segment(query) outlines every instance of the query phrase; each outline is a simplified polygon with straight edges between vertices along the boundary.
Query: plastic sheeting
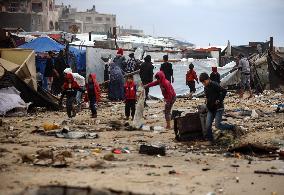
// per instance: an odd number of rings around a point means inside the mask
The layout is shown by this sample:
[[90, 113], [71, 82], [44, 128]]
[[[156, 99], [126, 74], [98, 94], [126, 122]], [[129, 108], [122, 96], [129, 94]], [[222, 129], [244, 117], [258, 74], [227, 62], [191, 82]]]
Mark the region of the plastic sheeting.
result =
[[[183, 96], [189, 93], [189, 88], [186, 84], [186, 80], [185, 79], [189, 64], [192, 62], [194, 65], [194, 69], [196, 72], [198, 76], [203, 72], [207, 72], [210, 76], [211, 70], [212, 64], [213, 66], [216, 61], [216, 59], [198, 59], [190, 61], [192, 60], [184, 62], [173, 63], [174, 77], [174, 83], [172, 83], [173, 86], [178, 97], [179, 96]], [[221, 81], [221, 85], [230, 85], [234, 84], [238, 82], [237, 75], [236, 76], [236, 70], [235, 73], [229, 73], [230, 70], [236, 65], [235, 62], [232, 62], [223, 67], [218, 67], [218, 71], [221, 76], [222, 80]], [[149, 94], [152, 96], [160, 99], [163, 98], [159, 85], [154, 87], [150, 88], [150, 90]], [[200, 82], [198, 85], [196, 81], [196, 91], [195, 96], [200, 95], [204, 91], [204, 87]], [[155, 73], [159, 71], [160, 67], [160, 63], [159, 65], [156, 64], [154, 69]], [[227, 78], [224, 81], [223, 78]]]
[[29, 104], [25, 103], [23, 99], [20, 96], [20, 92], [14, 87], [7, 87], [9, 88], [4, 88], [0, 89], [0, 115], [6, 115], [6, 113], [16, 108], [16, 109], [20, 109], [25, 111], [26, 112], [28, 108]]
[[[92, 48], [88, 47], [86, 52], [87, 66], [86, 71], [88, 76], [91, 73], [96, 73], [98, 82], [101, 83], [104, 81], [104, 74], [105, 64], [103, 60], [100, 58], [109, 58], [109, 57], [113, 59], [116, 55], [116, 50], [105, 49], [97, 48]], [[124, 55], [127, 60], [129, 54], [133, 52], [125, 51], [124, 50]]]
[[143, 115], [144, 109], [145, 92], [144, 88], [141, 86], [140, 85], [137, 91], [138, 95], [138, 101], [136, 105], [136, 109], [133, 121], [133, 125], [134, 127], [139, 129], [140, 128], [141, 128], [144, 123]]

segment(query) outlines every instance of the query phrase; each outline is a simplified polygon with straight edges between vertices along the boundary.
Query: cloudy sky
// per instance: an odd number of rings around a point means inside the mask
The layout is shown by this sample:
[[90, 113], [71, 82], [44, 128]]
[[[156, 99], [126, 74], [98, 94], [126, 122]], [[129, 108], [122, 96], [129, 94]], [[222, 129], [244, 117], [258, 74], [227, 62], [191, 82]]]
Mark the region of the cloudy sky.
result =
[[228, 39], [234, 45], [248, 44], [249, 41], [264, 41], [269, 40], [270, 35], [274, 37], [275, 45], [280, 46], [284, 46], [284, 0], [56, 0], [57, 3], [71, 4], [72, 7], [76, 7], [80, 11], [88, 9], [95, 5], [98, 12], [116, 14], [117, 18], [117, 25], [142, 29], [146, 34], [158, 36], [170, 36], [189, 41], [199, 46], [216, 45], [225, 45]]

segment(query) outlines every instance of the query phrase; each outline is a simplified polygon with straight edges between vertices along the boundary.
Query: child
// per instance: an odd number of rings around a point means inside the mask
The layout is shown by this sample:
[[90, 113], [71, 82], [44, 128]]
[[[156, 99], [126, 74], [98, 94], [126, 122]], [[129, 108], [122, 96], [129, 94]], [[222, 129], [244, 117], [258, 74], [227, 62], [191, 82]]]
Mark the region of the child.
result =
[[75, 117], [76, 113], [76, 112], [75, 108], [73, 104], [76, 103], [76, 97], [77, 91], [83, 91], [78, 84], [74, 79], [71, 73], [67, 73], [65, 77], [65, 80], [63, 86], [63, 91], [60, 100], [60, 105], [62, 105], [62, 101], [65, 95], [66, 95], [67, 101], [66, 99], [66, 103], [67, 113], [69, 118], [74, 117]]
[[132, 120], [133, 120], [135, 113], [136, 95], [136, 85], [133, 80], [133, 75], [129, 75], [131, 76], [128, 76], [127, 80], [124, 86], [125, 98], [125, 112], [126, 120], [129, 120], [130, 112], [131, 111]]
[[199, 83], [198, 80], [196, 73], [193, 69], [194, 67], [195, 66], [191, 63], [189, 66], [189, 71], [187, 71], [186, 78], [186, 85], [188, 85], [190, 89], [189, 99], [190, 97], [191, 99], [194, 92], [195, 94], [196, 90], [195, 85], [195, 81], [196, 79], [197, 83]]
[[89, 101], [89, 105], [91, 112], [92, 115], [90, 116], [93, 118], [97, 118], [97, 114], [96, 105], [100, 100], [100, 89], [99, 85], [96, 80], [96, 75], [97, 74], [93, 73], [89, 75], [88, 80], [87, 86], [87, 90]]
[[160, 71], [156, 73], [155, 77], [157, 80], [150, 83], [144, 86], [144, 88], [147, 88], [152, 87], [158, 85], [160, 85], [161, 90], [164, 97], [165, 105], [165, 111], [166, 128], [169, 129], [171, 128], [171, 123], [170, 125], [171, 117], [171, 110], [176, 99], [176, 94], [170, 82], [165, 78], [165, 73], [164, 75], [163, 71]]
[[219, 85], [220, 83], [220, 75], [217, 70], [217, 67], [212, 67], [212, 73], [210, 75], [210, 80], [218, 83]]
[[222, 123], [222, 117], [224, 110], [224, 104], [223, 102], [227, 92], [227, 90], [222, 87], [217, 83], [211, 81], [208, 74], [206, 73], [201, 73], [199, 77], [200, 82], [204, 85], [204, 89], [206, 98], [206, 105], [208, 110], [206, 122], [207, 136], [208, 139], [212, 141], [213, 140], [212, 125], [212, 124], [215, 118], [215, 125], [217, 129], [224, 130], [236, 130], [236, 126], [228, 124]]

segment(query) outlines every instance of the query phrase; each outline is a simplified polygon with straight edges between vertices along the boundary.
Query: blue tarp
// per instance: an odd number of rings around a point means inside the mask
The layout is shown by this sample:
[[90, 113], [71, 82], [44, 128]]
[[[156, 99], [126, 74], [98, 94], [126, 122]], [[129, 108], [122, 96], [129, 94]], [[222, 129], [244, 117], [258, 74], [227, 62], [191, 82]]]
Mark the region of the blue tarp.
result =
[[20, 48], [31, 49], [35, 50], [36, 53], [42, 53], [50, 51], [58, 52], [63, 49], [65, 48], [65, 46], [59, 43], [48, 37], [39, 37], [31, 41], [20, 46], [18, 47]]
[[69, 50], [76, 58], [76, 68], [78, 72], [83, 71], [87, 70], [86, 69], [86, 50], [81, 50], [74, 47], [70, 47]]

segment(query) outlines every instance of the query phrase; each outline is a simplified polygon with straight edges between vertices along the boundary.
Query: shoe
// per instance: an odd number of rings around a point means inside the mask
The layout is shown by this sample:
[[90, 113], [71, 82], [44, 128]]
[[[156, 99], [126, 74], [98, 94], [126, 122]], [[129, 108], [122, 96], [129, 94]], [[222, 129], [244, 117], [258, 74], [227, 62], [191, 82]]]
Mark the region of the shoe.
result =
[[91, 118], [97, 118], [97, 114], [92, 114]]

